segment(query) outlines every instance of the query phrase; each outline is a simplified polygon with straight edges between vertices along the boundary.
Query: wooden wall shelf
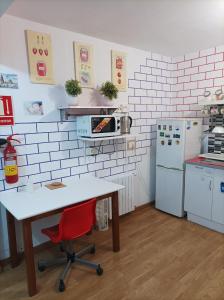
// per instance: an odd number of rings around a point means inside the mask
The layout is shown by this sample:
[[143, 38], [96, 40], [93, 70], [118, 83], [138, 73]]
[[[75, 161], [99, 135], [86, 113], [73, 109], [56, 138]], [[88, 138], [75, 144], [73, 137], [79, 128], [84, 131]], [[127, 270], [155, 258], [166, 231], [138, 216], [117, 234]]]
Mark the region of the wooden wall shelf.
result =
[[68, 120], [68, 117], [71, 116], [90, 115], [107, 114], [111, 114], [116, 110], [118, 109], [118, 106], [114, 107], [116, 106], [61, 106], [57, 108], [60, 110], [60, 117], [61, 121], [66, 120]]

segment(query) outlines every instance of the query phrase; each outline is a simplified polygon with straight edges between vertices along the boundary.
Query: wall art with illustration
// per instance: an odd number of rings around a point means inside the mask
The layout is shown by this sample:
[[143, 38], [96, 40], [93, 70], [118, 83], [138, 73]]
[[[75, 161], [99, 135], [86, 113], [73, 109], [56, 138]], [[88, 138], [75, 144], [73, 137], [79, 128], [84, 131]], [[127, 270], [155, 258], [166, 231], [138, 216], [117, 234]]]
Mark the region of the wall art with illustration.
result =
[[126, 67], [127, 69], [126, 63], [127, 65], [126, 53], [112, 50], [111, 52], [112, 68], [112, 80], [113, 84], [117, 87], [119, 91], [126, 91], [127, 89], [127, 74]]
[[52, 51], [51, 38], [49, 34], [47, 34], [26, 30], [26, 35], [29, 69], [31, 82], [35, 83], [54, 84], [53, 71]]
[[93, 47], [90, 45], [85, 44], [76, 42], [74, 42], [74, 46], [75, 64], [75, 69], [76, 79], [80, 82], [81, 86], [81, 87], [92, 88], [94, 87], [94, 82], [93, 61]]
[[28, 101], [24, 103], [26, 114], [31, 115], [42, 115], [44, 114], [43, 109], [43, 102], [41, 101]]
[[15, 74], [10, 74], [0, 73], [0, 88], [11, 88], [18, 89], [18, 76]]

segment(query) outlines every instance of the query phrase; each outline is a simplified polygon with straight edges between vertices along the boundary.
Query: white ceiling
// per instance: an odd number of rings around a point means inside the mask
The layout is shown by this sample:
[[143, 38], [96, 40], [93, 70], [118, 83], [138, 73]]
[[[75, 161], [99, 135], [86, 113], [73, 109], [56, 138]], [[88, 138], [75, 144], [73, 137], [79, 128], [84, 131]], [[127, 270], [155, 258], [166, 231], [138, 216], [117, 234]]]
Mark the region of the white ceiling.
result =
[[69, 30], [137, 48], [172, 56], [176, 56], [197, 50], [209, 48], [216, 45], [224, 44], [224, 0], [15, 0], [6, 13], [12, 15], [49, 25]]

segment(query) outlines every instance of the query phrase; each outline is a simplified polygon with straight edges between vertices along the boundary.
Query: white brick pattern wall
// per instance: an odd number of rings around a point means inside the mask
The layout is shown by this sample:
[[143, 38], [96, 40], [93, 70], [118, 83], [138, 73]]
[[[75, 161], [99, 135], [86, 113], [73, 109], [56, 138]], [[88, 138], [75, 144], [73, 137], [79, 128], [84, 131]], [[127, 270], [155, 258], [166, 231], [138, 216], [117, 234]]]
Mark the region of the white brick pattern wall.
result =
[[6, 185], [2, 169], [4, 159], [0, 158], [0, 191], [19, 187], [25, 184], [28, 176], [32, 176], [34, 182], [41, 183], [53, 180], [65, 180], [71, 176], [85, 176], [89, 174], [101, 177], [105, 177], [130, 171], [135, 170], [137, 164], [147, 152], [147, 148], [151, 147], [153, 141], [156, 137], [156, 122], [157, 118], [201, 117], [201, 108], [197, 103], [203, 96], [205, 89], [214, 91], [219, 88], [224, 88], [224, 46], [203, 50], [180, 57], [171, 58], [157, 54], [152, 54], [145, 58], [145, 65], [140, 65], [132, 77], [128, 79], [129, 110], [133, 120], [132, 132], [137, 134], [135, 154], [130, 153], [125, 157], [125, 147], [124, 142], [107, 141], [102, 143], [102, 154], [84, 158], [83, 142], [76, 139], [76, 121], [60, 122], [31, 123], [17, 124], [12, 127], [1, 128], [1, 137], [16, 133], [20, 134], [22, 144], [17, 146], [20, 181], [15, 185]]

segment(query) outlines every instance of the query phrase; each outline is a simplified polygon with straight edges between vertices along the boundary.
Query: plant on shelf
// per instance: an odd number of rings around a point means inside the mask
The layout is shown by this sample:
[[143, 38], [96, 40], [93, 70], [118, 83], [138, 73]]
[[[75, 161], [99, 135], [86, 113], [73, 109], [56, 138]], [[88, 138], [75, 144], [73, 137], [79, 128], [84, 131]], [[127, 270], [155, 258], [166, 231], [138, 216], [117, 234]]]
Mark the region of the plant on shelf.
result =
[[118, 90], [116, 86], [111, 82], [109, 81], [105, 81], [107, 82], [103, 83], [100, 89], [100, 93], [104, 96], [106, 97], [110, 100], [117, 99], [118, 94]]
[[70, 79], [72, 80], [67, 80], [65, 83], [65, 89], [68, 95], [75, 96], [77, 96], [81, 94], [82, 93], [82, 89], [80, 85], [80, 82], [77, 80], [76, 80]]

